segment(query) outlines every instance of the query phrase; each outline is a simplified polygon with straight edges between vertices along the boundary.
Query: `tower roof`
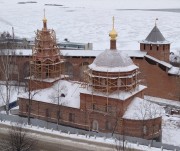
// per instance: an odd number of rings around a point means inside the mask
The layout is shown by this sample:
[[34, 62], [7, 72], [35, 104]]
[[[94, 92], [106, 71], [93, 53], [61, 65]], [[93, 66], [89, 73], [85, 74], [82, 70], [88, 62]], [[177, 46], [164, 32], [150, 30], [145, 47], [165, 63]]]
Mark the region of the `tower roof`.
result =
[[166, 40], [156, 25], [154, 27], [149, 34], [145, 40], [151, 42], [161, 42], [166, 41]]
[[170, 42], [166, 40], [160, 31], [156, 24], [155, 25], [154, 27], [146, 38], [145, 40], [141, 41], [141, 43], [145, 43], [160, 44], [169, 44]]

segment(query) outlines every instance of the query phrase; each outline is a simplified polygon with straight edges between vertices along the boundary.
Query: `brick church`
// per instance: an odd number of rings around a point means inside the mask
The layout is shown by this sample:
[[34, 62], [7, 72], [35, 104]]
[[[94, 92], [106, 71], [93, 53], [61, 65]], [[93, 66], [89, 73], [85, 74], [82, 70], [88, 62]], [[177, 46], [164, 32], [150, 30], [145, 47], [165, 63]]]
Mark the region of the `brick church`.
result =
[[[113, 21], [113, 26], [111, 32], [109, 33], [110, 39], [110, 49], [104, 50], [98, 54], [92, 50], [91, 52], [81, 50], [82, 53], [78, 56], [72, 56], [77, 54], [78, 50], [69, 51], [66, 57], [63, 55], [64, 52], [59, 49], [56, 43], [56, 39], [55, 32], [47, 28], [47, 20], [44, 16], [42, 30], [38, 30], [36, 34], [35, 43], [30, 60], [30, 75], [27, 79], [29, 82], [29, 92], [19, 95], [18, 102], [20, 116], [28, 116], [29, 111], [31, 117], [46, 120], [48, 121], [83, 129], [88, 130], [121, 134], [149, 139], [160, 139], [161, 135], [162, 114], [163, 110], [161, 107], [153, 103], [144, 100], [144, 93], [153, 91], [153, 85], [152, 89], [143, 84], [141, 73], [141, 68], [144, 70], [150, 70], [150, 66], [156, 61], [155, 65], [151, 70], [153, 72], [146, 77], [156, 78], [152, 73], [161, 68], [166, 71], [158, 71], [162, 74], [169, 72], [169, 63], [165, 63], [168, 59], [167, 55], [170, 49], [170, 44], [162, 35], [156, 25], [148, 36], [145, 41], [140, 42], [141, 51], [134, 55], [130, 56], [116, 49], [116, 39], [118, 35], [114, 27], [114, 18]], [[74, 65], [82, 61], [84, 62], [79, 66]], [[156, 58], [156, 53], [161, 52], [159, 56]], [[88, 58], [87, 53], [92, 53]], [[153, 49], [158, 49], [155, 53]], [[157, 61], [157, 59], [162, 59], [162, 61]], [[85, 53], [87, 55], [80, 56]]]

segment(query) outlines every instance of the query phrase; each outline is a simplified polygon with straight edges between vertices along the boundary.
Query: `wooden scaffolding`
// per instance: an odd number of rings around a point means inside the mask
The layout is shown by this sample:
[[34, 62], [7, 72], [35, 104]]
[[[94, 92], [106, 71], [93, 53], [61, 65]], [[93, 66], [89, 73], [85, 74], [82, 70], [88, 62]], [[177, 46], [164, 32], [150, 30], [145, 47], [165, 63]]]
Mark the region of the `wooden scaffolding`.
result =
[[35, 45], [32, 51], [32, 61], [30, 62], [31, 70], [31, 74], [32, 78], [39, 79], [58, 78], [62, 77], [61, 76], [64, 72], [64, 58], [63, 60], [61, 53], [60, 55], [60, 50], [56, 43], [56, 36], [54, 30], [44, 29], [43, 27], [43, 30], [37, 30], [36, 35], [35, 41]]

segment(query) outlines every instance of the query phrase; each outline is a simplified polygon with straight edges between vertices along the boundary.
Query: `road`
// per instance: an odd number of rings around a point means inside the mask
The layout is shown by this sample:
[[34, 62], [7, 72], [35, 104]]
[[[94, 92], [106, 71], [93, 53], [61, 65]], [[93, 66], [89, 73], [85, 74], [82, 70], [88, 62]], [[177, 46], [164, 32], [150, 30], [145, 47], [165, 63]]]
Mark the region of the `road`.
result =
[[[59, 138], [59, 144], [56, 139], [56, 141], [51, 141], [49, 140], [48, 142], [47, 138], [42, 138], [44, 139], [38, 140], [37, 148], [36, 151], [91, 151], [90, 148], [86, 150], [84, 147], [83, 149], [79, 148], [76, 144], [76, 146], [72, 146], [71, 144], [67, 145], [62, 145], [64, 144], [60, 143], [61, 141]], [[8, 140], [8, 135], [6, 134], [2, 134], [1, 132], [0, 137], [0, 143], [5, 142], [3, 141]], [[69, 143], [71, 143], [70, 141]]]
[[[69, 139], [61, 137], [59, 137], [47, 134], [43, 134], [43, 135], [39, 133], [29, 132], [27, 133], [29, 134], [34, 137], [34, 138], [38, 140], [37, 148], [36, 151], [108, 151], [115, 150], [111, 148], [111, 146], [88, 142], [75, 140], [71, 139], [71, 138]], [[9, 134], [9, 129], [8, 129], [4, 127], [2, 128], [0, 124], [0, 145], [4, 140], [6, 141], [8, 140]]]

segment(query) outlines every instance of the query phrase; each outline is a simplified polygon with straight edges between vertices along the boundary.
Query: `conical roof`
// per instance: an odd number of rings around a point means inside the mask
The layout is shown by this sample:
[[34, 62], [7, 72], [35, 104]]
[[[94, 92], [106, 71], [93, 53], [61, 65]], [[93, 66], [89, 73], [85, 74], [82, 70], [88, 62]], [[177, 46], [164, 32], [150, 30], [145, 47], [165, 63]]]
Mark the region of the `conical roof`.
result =
[[145, 40], [151, 42], [159, 42], [166, 41], [166, 40], [160, 31], [157, 26], [154, 26], [154, 27], [149, 34]]

